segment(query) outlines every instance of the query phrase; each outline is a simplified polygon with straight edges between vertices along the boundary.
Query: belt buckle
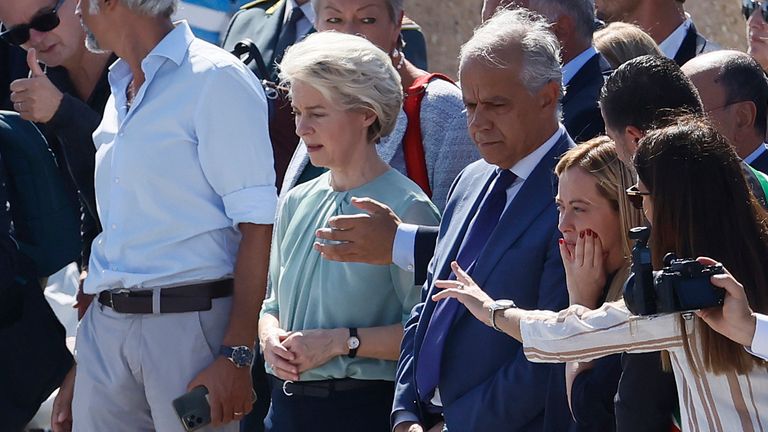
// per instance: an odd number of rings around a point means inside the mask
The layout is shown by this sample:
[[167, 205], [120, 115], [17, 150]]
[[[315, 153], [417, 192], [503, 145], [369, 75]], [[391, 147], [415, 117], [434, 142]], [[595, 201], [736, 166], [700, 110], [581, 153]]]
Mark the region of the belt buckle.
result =
[[288, 392], [287, 387], [287, 386], [289, 383], [291, 384], [295, 383], [291, 380], [286, 380], [283, 382], [282, 389], [283, 393], [287, 396], [290, 397], [294, 395], [294, 393], [290, 392]]
[[[109, 295], [109, 307], [115, 310], [114, 305], [114, 296], [115, 294], [120, 295], [130, 293], [130, 290], [126, 289], [119, 289], [117, 290], [112, 290], [108, 291]], [[115, 311], [118, 312], [120, 311]]]

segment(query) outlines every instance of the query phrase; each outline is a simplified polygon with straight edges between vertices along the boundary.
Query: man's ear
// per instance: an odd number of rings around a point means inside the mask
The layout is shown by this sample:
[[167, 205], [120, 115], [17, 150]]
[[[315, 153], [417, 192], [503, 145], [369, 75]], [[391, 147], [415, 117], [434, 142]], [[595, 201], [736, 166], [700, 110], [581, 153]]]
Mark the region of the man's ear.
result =
[[749, 128], [754, 128], [756, 120], [757, 110], [755, 103], [751, 101], [744, 101], [735, 104], [734, 109], [736, 126], [740, 129]]
[[645, 132], [642, 131], [638, 128], [632, 125], [628, 125], [625, 129], [625, 133], [629, 139], [625, 141], [629, 147], [628, 149], [631, 155], [634, 155], [637, 149], [639, 141], [645, 136]]
[[538, 95], [540, 102], [540, 107], [543, 109], [554, 107], [555, 110], [557, 110], [560, 100], [561, 84], [555, 81], [550, 81], [543, 86], [541, 90], [539, 90]]

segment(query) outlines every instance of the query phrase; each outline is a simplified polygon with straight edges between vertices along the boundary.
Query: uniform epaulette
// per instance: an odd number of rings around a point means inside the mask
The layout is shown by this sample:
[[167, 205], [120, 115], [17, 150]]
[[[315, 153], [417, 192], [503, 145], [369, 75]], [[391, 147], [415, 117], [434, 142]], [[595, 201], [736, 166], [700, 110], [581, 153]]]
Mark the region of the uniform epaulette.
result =
[[402, 22], [402, 30], [415, 30], [420, 31], [422, 30], [419, 24], [418, 24], [410, 18], [406, 16], [404, 16]]
[[[275, 2], [275, 0], [255, 0], [248, 3], [247, 3], [240, 7], [241, 10], [246, 10], [251, 9], [258, 6], [268, 6], [265, 4], [275, 3], [279, 3], [279, 1]], [[274, 7], [274, 5], [271, 6]]]

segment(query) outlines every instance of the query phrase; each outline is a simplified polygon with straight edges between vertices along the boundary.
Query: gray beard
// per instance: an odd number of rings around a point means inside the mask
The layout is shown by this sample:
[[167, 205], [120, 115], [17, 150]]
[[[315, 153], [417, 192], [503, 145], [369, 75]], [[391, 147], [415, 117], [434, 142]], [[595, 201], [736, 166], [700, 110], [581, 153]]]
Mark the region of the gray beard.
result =
[[109, 52], [104, 50], [100, 47], [98, 42], [94, 34], [82, 23], [81, 24], [85, 33], [85, 45], [87, 49], [91, 52], [99, 54]]

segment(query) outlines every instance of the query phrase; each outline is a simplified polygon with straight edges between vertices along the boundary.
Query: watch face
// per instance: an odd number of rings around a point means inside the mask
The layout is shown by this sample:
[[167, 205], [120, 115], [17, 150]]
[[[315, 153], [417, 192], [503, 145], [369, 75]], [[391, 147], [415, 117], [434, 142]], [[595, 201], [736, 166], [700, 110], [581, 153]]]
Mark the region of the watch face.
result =
[[516, 307], [514, 302], [511, 300], [500, 300], [493, 303], [494, 310], [495, 309], [507, 309], [511, 308]]
[[233, 362], [237, 365], [241, 367], [250, 366], [253, 360], [253, 352], [245, 346], [234, 347], [231, 357]]
[[359, 339], [356, 337], [350, 337], [347, 341], [347, 345], [350, 350], [356, 349], [359, 347], [360, 343]]

